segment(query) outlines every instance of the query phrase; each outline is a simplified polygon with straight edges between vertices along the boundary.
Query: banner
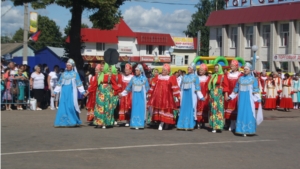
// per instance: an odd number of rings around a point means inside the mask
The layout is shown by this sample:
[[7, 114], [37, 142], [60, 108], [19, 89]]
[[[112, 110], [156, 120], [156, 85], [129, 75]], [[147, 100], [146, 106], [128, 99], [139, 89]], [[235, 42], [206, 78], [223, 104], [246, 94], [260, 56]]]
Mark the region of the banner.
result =
[[175, 44], [174, 50], [175, 49], [195, 49], [194, 46], [194, 40], [193, 38], [181, 37], [172, 37]]
[[118, 49], [119, 53], [121, 53], [132, 54], [133, 52], [132, 51], [132, 47], [130, 46], [119, 46]]
[[273, 61], [284, 62], [296, 62], [294, 61], [300, 62], [300, 55], [286, 54], [277, 54], [279, 55], [275, 55], [273, 58]]
[[30, 12], [30, 33], [36, 33], [38, 29], [38, 14], [35, 12]]

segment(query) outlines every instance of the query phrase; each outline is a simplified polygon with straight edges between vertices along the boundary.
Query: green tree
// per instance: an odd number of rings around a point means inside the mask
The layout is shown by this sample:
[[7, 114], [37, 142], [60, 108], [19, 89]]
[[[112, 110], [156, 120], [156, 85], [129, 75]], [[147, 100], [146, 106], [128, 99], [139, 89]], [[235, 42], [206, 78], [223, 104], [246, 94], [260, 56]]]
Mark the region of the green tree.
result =
[[46, 16], [40, 16], [39, 14], [38, 19], [38, 31], [42, 31], [41, 32], [37, 41], [36, 42], [30, 41], [29, 42], [30, 45], [32, 46], [37, 50], [39, 50], [47, 46], [60, 47], [62, 47], [64, 42], [63, 43], [62, 35], [59, 29], [59, 26], [56, 25], [55, 21], [54, 21], [50, 19]]
[[8, 43], [12, 42], [11, 41], [11, 38], [7, 36], [1, 36], [1, 44]]
[[21, 28], [19, 28], [15, 33], [12, 38], [12, 42], [16, 43], [20, 43], [23, 42], [23, 38], [24, 30]]
[[[64, 41], [66, 40], [70, 33], [71, 25], [71, 21], [69, 21], [67, 26], [64, 28], [64, 32], [65, 36], [63, 37]], [[65, 43], [67, 42], [63, 43], [64, 51], [65, 49], [65, 54], [63, 54], [67, 57], [70, 57], [70, 43]], [[85, 24], [82, 23], [81, 26], [81, 28], [89, 28], [89, 26]], [[84, 47], [82, 40], [81, 42], [81, 48], [82, 50], [85, 46]]]
[[223, 0], [200, 0], [198, 4], [195, 5], [196, 9], [197, 7], [197, 12], [192, 15], [192, 19], [188, 26], [187, 25], [187, 30], [184, 31], [185, 35], [191, 37], [197, 37], [197, 33], [200, 29], [201, 33], [201, 37], [200, 41], [201, 46], [200, 53], [197, 54], [203, 56], [208, 56], [209, 54], [209, 36], [210, 32], [208, 27], [205, 26], [207, 20], [211, 12], [217, 10], [223, 10], [225, 6], [225, 1]]
[[90, 13], [89, 19], [93, 23], [93, 27], [97, 28], [106, 29], [112, 29], [116, 23], [118, 23], [121, 17], [121, 12], [117, 9], [127, 0], [38, 0], [40, 1], [34, 0], [14, 0], [14, 5], [21, 5], [25, 2], [31, 3], [33, 8], [46, 8], [47, 5], [54, 4], [70, 9], [72, 15], [71, 19], [70, 40], [70, 46], [72, 49], [70, 52], [70, 57], [74, 59], [78, 68], [81, 69], [83, 65], [83, 60], [81, 54], [81, 39], [80, 32], [82, 20], [82, 12], [87, 9]]

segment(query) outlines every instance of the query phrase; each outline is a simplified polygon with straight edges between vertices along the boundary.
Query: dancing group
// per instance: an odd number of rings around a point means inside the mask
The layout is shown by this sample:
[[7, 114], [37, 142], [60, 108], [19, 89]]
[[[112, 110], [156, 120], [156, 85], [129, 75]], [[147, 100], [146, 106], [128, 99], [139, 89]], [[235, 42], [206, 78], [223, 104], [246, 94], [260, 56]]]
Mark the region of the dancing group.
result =
[[231, 72], [224, 74], [222, 66], [218, 64], [214, 67], [215, 71], [212, 76], [207, 76], [208, 67], [202, 63], [197, 73], [196, 64], [189, 65], [187, 74], [183, 76], [179, 82], [175, 76], [170, 75], [170, 65], [166, 64], [163, 65], [162, 73], [149, 79], [145, 75], [143, 66], [139, 64], [134, 68], [129, 64], [125, 65], [125, 74], [118, 74], [115, 66], [111, 66], [107, 64], [98, 64], [96, 67], [96, 74], [91, 79], [89, 88], [86, 92], [82, 85], [73, 60], [69, 58], [66, 70], [59, 79], [58, 84], [54, 90], [54, 96], [61, 92], [59, 107], [54, 124], [55, 127], [69, 127], [80, 126], [82, 122], [79, 117], [80, 110], [77, 101], [77, 89], [82, 94], [88, 98], [87, 107], [88, 111], [87, 120], [97, 128], [106, 128], [115, 124], [114, 112], [119, 103], [119, 121], [126, 121], [126, 126], [136, 129], [143, 129], [148, 121], [157, 122], [159, 125], [158, 130], [162, 130], [170, 125], [176, 125], [178, 130], [193, 130], [197, 125], [203, 127], [208, 123], [213, 133], [223, 130], [226, 125], [233, 131], [238, 134], [247, 135], [252, 135], [256, 133], [256, 128], [263, 120], [261, 105], [256, 114], [255, 103], [261, 103], [259, 83], [251, 73], [252, 64], [246, 63], [243, 74], [238, 71], [239, 63], [235, 59], [231, 63]]

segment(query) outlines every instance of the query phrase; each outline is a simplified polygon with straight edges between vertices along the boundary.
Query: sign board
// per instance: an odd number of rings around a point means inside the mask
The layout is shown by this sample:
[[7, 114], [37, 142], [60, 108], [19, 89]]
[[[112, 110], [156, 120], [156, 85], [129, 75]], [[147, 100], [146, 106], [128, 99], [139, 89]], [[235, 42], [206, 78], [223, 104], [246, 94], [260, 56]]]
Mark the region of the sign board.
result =
[[172, 37], [175, 44], [174, 49], [195, 49], [194, 46], [194, 40], [193, 38], [181, 37]]
[[141, 62], [154, 62], [154, 57], [152, 56], [141, 56], [140, 59]]
[[167, 63], [171, 62], [171, 57], [167, 56], [165, 57], [159, 57], [159, 62], [162, 62]]
[[175, 65], [178, 66], [182, 66], [183, 64], [183, 56], [175, 56]]
[[263, 5], [269, 5], [283, 3], [289, 2], [300, 1], [300, 0], [225, 0], [226, 7], [247, 7]]
[[300, 55], [288, 54], [277, 54], [279, 55], [275, 55], [273, 58], [273, 61], [282, 62], [300, 62]]
[[38, 14], [35, 12], [30, 12], [30, 33], [36, 33], [38, 29]]
[[130, 46], [119, 46], [118, 49], [119, 53], [123, 53], [132, 54], [132, 47]]

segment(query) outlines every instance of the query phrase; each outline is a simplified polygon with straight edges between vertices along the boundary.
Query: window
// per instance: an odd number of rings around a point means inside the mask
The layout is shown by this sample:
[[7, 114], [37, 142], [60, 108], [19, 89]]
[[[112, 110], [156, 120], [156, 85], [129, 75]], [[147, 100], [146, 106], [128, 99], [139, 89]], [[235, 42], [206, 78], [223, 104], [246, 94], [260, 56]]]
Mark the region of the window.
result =
[[263, 25], [263, 35], [262, 33], [263, 39], [263, 46], [270, 46], [270, 25]]
[[188, 65], [189, 60], [189, 56], [187, 55], [185, 55], [184, 60], [184, 64], [187, 65]]
[[263, 70], [269, 70], [269, 67], [270, 65], [268, 61], [263, 61], [262, 64]]
[[289, 24], [281, 24], [280, 27], [280, 43], [282, 47], [284, 47], [288, 46], [289, 29]]
[[216, 31], [216, 36], [217, 44], [217, 48], [221, 48], [222, 46], [222, 28], [217, 28]]
[[171, 64], [175, 65], [175, 55], [171, 55]]
[[237, 27], [232, 27], [231, 30], [231, 46], [232, 48], [236, 48], [237, 46]]
[[253, 46], [253, 26], [247, 26], [246, 29], [246, 47], [250, 47]]
[[147, 54], [151, 55], [153, 51], [153, 46], [151, 45], [146, 45], [146, 54]]
[[105, 43], [96, 43], [96, 50], [99, 51], [104, 51], [105, 49]]
[[165, 46], [159, 46], [159, 55], [163, 55], [165, 50]]
[[281, 69], [284, 71], [288, 70], [288, 62], [280, 62]]

